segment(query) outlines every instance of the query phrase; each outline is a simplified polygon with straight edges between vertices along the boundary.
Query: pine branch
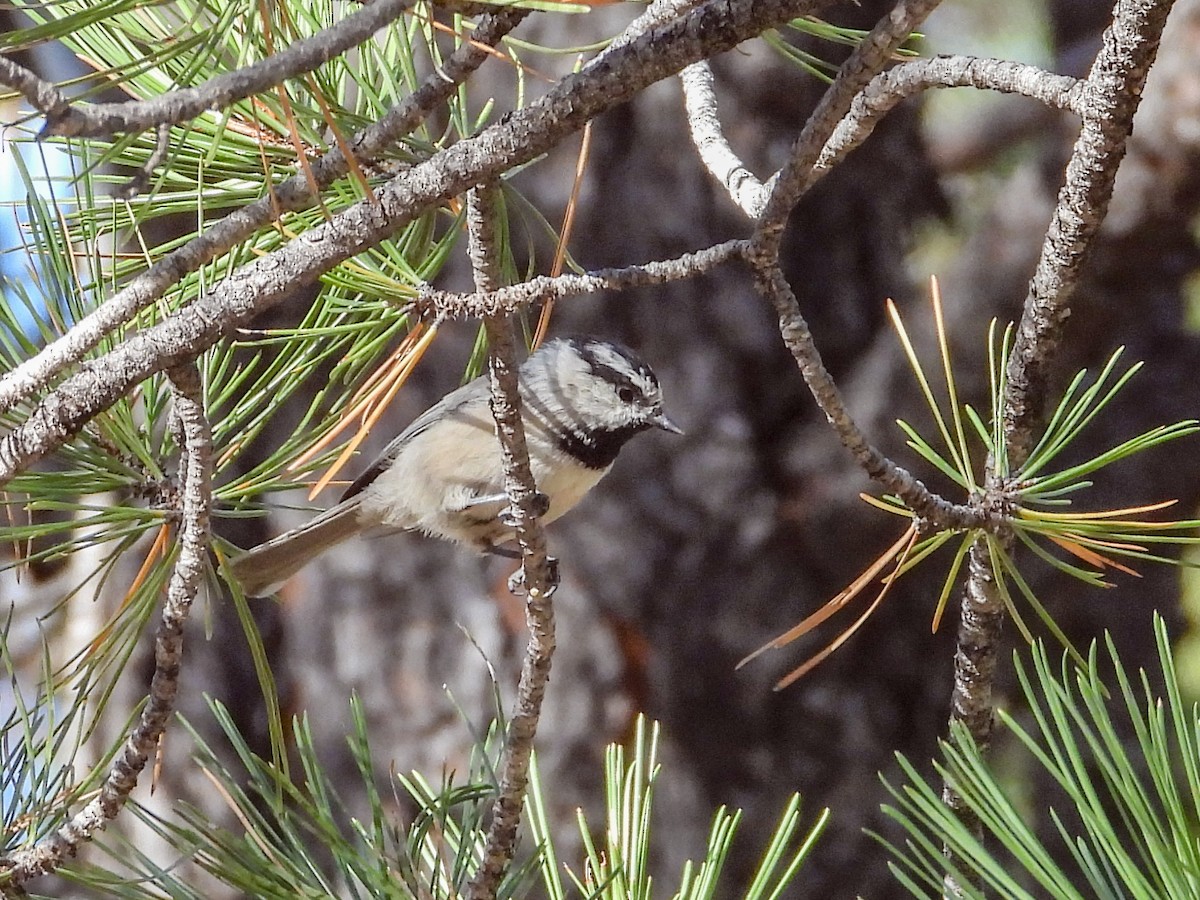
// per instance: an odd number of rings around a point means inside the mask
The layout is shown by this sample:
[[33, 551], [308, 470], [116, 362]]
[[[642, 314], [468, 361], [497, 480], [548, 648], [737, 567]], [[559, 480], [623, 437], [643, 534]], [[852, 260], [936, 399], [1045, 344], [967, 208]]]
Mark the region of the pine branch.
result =
[[110, 769], [96, 797], [55, 832], [32, 847], [13, 853], [4, 864], [5, 875], [17, 886], [39, 875], [49, 873], [78, 852], [79, 847], [119, 814], [151, 755], [156, 751], [174, 707], [182, 661], [183, 629], [204, 576], [207, 559], [211, 502], [211, 432], [203, 407], [201, 382], [195, 366], [185, 365], [170, 370], [176, 417], [184, 436], [181, 467], [183, 484], [179, 530], [180, 552], [169, 582], [161, 620], [155, 636], [155, 667], [147, 700], [139, 718]]
[[908, 471], [897, 465], [869, 442], [847, 411], [839, 389], [824, 364], [794, 294], [778, 266], [772, 266], [765, 271], [755, 269], [755, 283], [758, 291], [772, 303], [779, 318], [779, 326], [784, 343], [792, 353], [811, 393], [844, 446], [871, 478], [899, 497], [923, 520], [922, 528], [966, 530], [980, 528], [991, 531], [1004, 528], [1004, 519], [974, 505], [969, 506], [954, 504], [930, 490]]
[[[1103, 221], [1148, 71], [1154, 60], [1172, 3], [1155, 0], [1119, 0], [1076, 109], [1084, 120], [1066, 171], [1066, 178], [1029, 291], [1008, 369], [1004, 419], [1004, 439], [1009, 471], [1018, 472], [1032, 450], [1046, 405], [1048, 376], [1060, 345], [1074, 289]], [[990, 548], [981, 539], [971, 550], [967, 587], [963, 594], [950, 722], [962, 722], [981, 749], [988, 746], [994, 713], [994, 673], [1004, 614]], [[982, 825], [948, 781], [943, 787], [943, 798], [975, 836], [982, 834]], [[984, 487], [987, 494], [998, 496], [1005, 485], [992, 473]], [[947, 883], [946, 893], [954, 895], [959, 886]], [[1012, 541], [1001, 536], [1002, 548]]]
[[814, 181], [814, 167], [828, 139], [848, 112], [854, 98], [892, 59], [894, 54], [920, 24], [939, 4], [941, 0], [901, 0], [887, 17], [883, 18], [857, 46], [841, 67], [833, 83], [823, 96], [791, 148], [788, 160], [769, 186], [769, 197], [758, 215], [753, 243], [753, 255], [765, 263], [777, 255], [783, 230], [792, 209]]
[[[515, 579], [526, 595], [526, 616], [529, 638], [518, 685], [518, 694], [508, 727], [500, 769], [500, 782], [480, 866], [468, 893], [472, 900], [491, 900], [513, 857], [529, 776], [530, 760], [555, 646], [553, 605], [550, 599], [557, 585], [557, 565], [548, 555], [544, 531], [538, 520], [538, 493], [531, 469], [521, 412], [517, 362], [511, 322], [507, 317], [490, 317], [484, 322], [489, 344], [488, 368], [492, 409], [503, 462], [505, 487], [518, 543], [522, 552], [522, 568]], [[472, 190], [468, 202], [469, 251], [478, 292], [494, 291], [501, 281], [495, 229], [498, 185], [494, 182]]]
[[195, 357], [222, 336], [311, 283], [340, 263], [390, 237], [425, 210], [539, 156], [598, 115], [698, 59], [727, 50], [769, 28], [819, 9], [820, 0], [710, 0], [684, 16], [657, 28], [609, 54], [604, 63], [563, 80], [538, 101], [515, 112], [473, 138], [459, 142], [389, 181], [371, 199], [357, 204], [272, 253], [247, 263], [206, 295], [159, 324], [137, 333], [119, 348], [84, 367], [43, 399], [26, 421], [0, 439], [0, 483], [6, 482], [15, 472], [56, 449], [92, 417], [113, 404], [147, 376]]
[[589, 71], [606, 63], [610, 55], [654, 29], [680, 19], [686, 13], [702, 5], [702, 0], [655, 0], [647, 8], [616, 37], [608, 45], [603, 51], [585, 65], [583, 71]]
[[1068, 165], [1056, 209], [1030, 286], [1010, 362], [1005, 420], [1006, 439], [1013, 471], [1021, 465], [1032, 447], [1047, 400], [1046, 386], [1070, 310], [1070, 301], [1107, 211], [1119, 164], [1124, 156], [1147, 74], [1155, 58], [1173, 0], [1118, 0], [1112, 25], [1103, 34], [1102, 45], [1090, 72], [1077, 110], [1085, 119]]
[[[349, 162], [337, 147], [309, 166], [310, 178], [304, 172], [290, 177], [261, 198], [229, 214], [187, 244], [158, 261], [73, 326], [60, 338], [0, 379], [0, 414], [49, 383], [69, 366], [79, 361], [108, 334], [142, 310], [163, 297], [175, 284], [287, 212], [306, 209], [318, 200], [312, 183], [322, 190], [349, 172]], [[490, 57], [487, 47], [495, 46], [529, 14], [525, 10], [511, 9], [486, 16], [462, 45], [412, 93], [373, 124], [354, 135], [349, 142], [357, 162], [369, 162], [419, 126], [429, 113], [447, 98]]]
[[[898, 104], [926, 90], [963, 87], [1027, 96], [1052, 108], [1079, 113], [1084, 82], [1069, 76], [1057, 75], [1031, 65], [998, 59], [955, 55], [905, 61], [875, 76], [853, 99], [845, 116], [839, 121], [812, 167], [805, 192], [869, 137], [878, 122]], [[753, 217], [764, 208], [769, 191], [733, 152], [720, 128], [711, 69], [705, 61], [689, 67], [680, 74], [691, 137], [707, 169], [748, 217]]]
[[901, 102], [926, 90], [965, 87], [1024, 96], [1040, 102], [1048, 107], [1080, 114], [1085, 82], [1078, 79], [1049, 72], [1035, 66], [1003, 60], [966, 56], [941, 56], [903, 62], [876, 76], [854, 99], [849, 110], [826, 143], [814, 168], [814, 181], [821, 177], [869, 136], [880, 119]]
[[167, 157], [170, 145], [170, 124], [161, 124], [156, 127], [156, 138], [155, 147], [153, 151], [134, 176], [118, 191], [118, 195], [124, 198], [133, 198], [145, 190], [150, 184], [154, 174]]
[[40, 77], [33, 71], [12, 61], [6, 57], [0, 56], [0, 84], [7, 86], [25, 98], [33, 108], [41, 112], [48, 117], [60, 117], [66, 114], [71, 106], [66, 96], [60, 92], [54, 84]]
[[851, 108], [855, 96], [870, 83], [919, 24], [937, 5], [937, 0], [903, 0], [855, 47], [794, 143], [788, 161], [772, 183], [745, 256], [752, 268], [758, 292], [772, 303], [779, 318], [781, 336], [795, 358], [808, 387], [841, 440], [869, 476], [902, 498], [923, 521], [920, 527], [1003, 529], [1003, 519], [983, 508], [953, 504], [933, 492], [871, 445], [850, 417], [836, 385], [824, 365], [795, 296], [779, 265], [779, 241], [790, 210], [817, 179], [816, 164], [823, 148]]
[[766, 204], [769, 192], [765, 185], [748, 169], [729, 144], [721, 129], [711, 67], [707, 61], [701, 61], [684, 69], [680, 75], [690, 136], [704, 166], [726, 191], [735, 204], [749, 217], [753, 218]]
[[211, 110], [220, 109], [315, 69], [348, 50], [370, 39], [377, 32], [402, 16], [415, 0], [374, 0], [319, 33], [293, 43], [267, 59], [241, 69], [220, 75], [199, 86], [180, 89], [152, 99], [93, 104], [64, 104], [64, 98], [55, 88], [26, 69], [6, 61], [0, 68], [0, 82], [19, 91], [46, 119], [39, 137], [109, 137], [124, 133], [138, 133], [162, 125], [181, 124]]

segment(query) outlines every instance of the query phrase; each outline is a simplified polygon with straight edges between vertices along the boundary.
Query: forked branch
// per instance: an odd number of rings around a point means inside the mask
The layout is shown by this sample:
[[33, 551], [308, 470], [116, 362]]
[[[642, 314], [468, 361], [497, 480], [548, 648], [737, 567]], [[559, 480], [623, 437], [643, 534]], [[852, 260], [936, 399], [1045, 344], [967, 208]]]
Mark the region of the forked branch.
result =
[[427, 209], [537, 157], [601, 113], [697, 60], [731, 48], [769, 28], [821, 8], [820, 0], [711, 0], [614, 50], [583, 74], [566, 78], [535, 103], [514, 112], [476, 136], [453, 145], [381, 186], [372, 199], [363, 201], [267, 255], [246, 264], [211, 291], [161, 323], [139, 332], [100, 361], [87, 365], [44, 398], [23, 424], [0, 438], [0, 483], [61, 445], [95, 415], [115, 403], [149, 375], [193, 358], [228, 332], [290, 296], [348, 258], [387, 239]]

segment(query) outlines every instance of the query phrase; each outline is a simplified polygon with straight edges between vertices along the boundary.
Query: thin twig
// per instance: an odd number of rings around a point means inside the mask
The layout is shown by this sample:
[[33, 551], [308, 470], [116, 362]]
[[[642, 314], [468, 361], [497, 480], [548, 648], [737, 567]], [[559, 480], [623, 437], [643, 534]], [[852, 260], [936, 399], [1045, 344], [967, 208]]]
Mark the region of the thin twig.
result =
[[900, 63], [875, 77], [854, 99], [847, 114], [838, 125], [822, 150], [814, 169], [814, 183], [869, 136], [878, 122], [900, 102], [928, 89], [965, 87], [1021, 95], [1038, 101], [1052, 108], [1080, 113], [1084, 82], [1072, 77], [1054, 74], [1035, 66], [1005, 60], [965, 56], [941, 56]]
[[377, 32], [402, 16], [415, 0], [375, 0], [316, 34], [292, 43], [267, 59], [238, 70], [222, 74], [198, 86], [179, 89], [151, 99], [95, 104], [62, 104], [61, 98], [49, 83], [34, 84], [30, 78], [42, 81], [28, 71], [14, 72], [12, 64], [0, 67], [0, 83], [18, 89], [46, 119], [39, 137], [109, 137], [123, 133], [137, 133], [165, 125], [184, 123], [208, 111], [224, 109], [236, 102], [280, 84], [288, 79], [315, 69], [348, 50], [368, 40]]
[[[837, 125], [815, 163], [806, 188], [810, 188], [871, 134], [879, 121], [899, 103], [928, 89], [967, 87], [1026, 96], [1058, 110], [1077, 112], [1082, 98], [1084, 81], [1071, 77], [1054, 74], [1035, 66], [999, 59], [955, 55], [905, 61], [877, 75], [854, 98], [845, 117]], [[736, 204], [751, 218], [762, 210], [769, 190], [750, 172], [729, 145], [720, 128], [711, 70], [706, 62], [691, 65], [680, 74], [691, 136], [708, 171], [721, 183]]]
[[606, 268], [578, 275], [539, 276], [522, 283], [484, 293], [465, 294], [438, 290], [426, 285], [411, 306], [423, 317], [444, 319], [483, 318], [508, 314], [533, 304], [604, 290], [618, 291], [672, 282], [701, 275], [742, 254], [746, 246], [746, 241], [730, 241], [671, 259], [620, 268]]
[[199, 374], [194, 366], [186, 365], [171, 370], [170, 375], [176, 415], [185, 439], [181, 462], [183, 487], [179, 531], [180, 552], [169, 582], [161, 620], [155, 636], [155, 668], [145, 706], [108, 773], [96, 797], [91, 800], [62, 827], [33, 846], [13, 853], [5, 864], [10, 878], [18, 885], [34, 877], [51, 872], [78, 851], [79, 847], [118, 815], [136, 785], [138, 777], [158, 745], [174, 707], [182, 661], [183, 628], [203, 579], [208, 545], [211, 496], [211, 433], [203, 406]]
[[922, 526], [938, 530], [982, 528], [991, 532], [1004, 528], [1004, 519], [979, 508], [951, 503], [929, 489], [909, 472], [897, 465], [869, 442], [847, 411], [839, 389], [824, 364], [794, 294], [778, 265], [764, 270], [755, 268], [755, 282], [760, 293], [772, 302], [779, 317], [779, 328], [785, 344], [792, 353], [811, 393], [844, 446], [871, 478], [899, 497], [923, 520]]
[[856, 47], [840, 68], [834, 82], [824, 94], [791, 148], [788, 160], [771, 184], [769, 197], [761, 210], [754, 237], [754, 252], [766, 260], [777, 255], [782, 232], [792, 209], [812, 184], [814, 166], [830, 136], [848, 112], [855, 96], [887, 65], [912, 32], [939, 4], [941, 0], [901, 0]]
[[0, 485], [16, 472], [60, 445], [99, 412], [109, 407], [147, 376], [192, 358], [230, 331], [313, 282], [336, 265], [390, 237], [425, 210], [541, 155], [600, 113], [630, 99], [647, 86], [673, 74], [698, 59], [729, 49], [769, 28], [819, 9], [823, 0], [708, 0], [702, 5], [610, 53], [605, 64], [564, 79], [535, 102], [512, 113], [474, 137], [455, 144], [384, 184], [373, 199], [360, 202], [268, 254], [247, 263], [189, 306], [133, 336], [112, 352], [83, 366], [42, 400], [23, 423], [0, 438]]
[[157, 127], [155, 149], [137, 173], [116, 193], [120, 198], [131, 199], [137, 196], [149, 186], [156, 170], [166, 158], [169, 149], [170, 125], [162, 124]]
[[[470, 900], [491, 900], [513, 856], [527, 785], [530, 760], [555, 646], [553, 606], [550, 598], [556, 586], [554, 566], [548, 555], [545, 534], [537, 518], [537, 488], [531, 470], [522, 418], [517, 366], [512, 327], [507, 316], [484, 319], [489, 343], [489, 378], [492, 410], [504, 466], [506, 490], [522, 556], [522, 583], [526, 598], [526, 618], [529, 635], [513, 713], [510, 717], [500, 768], [500, 782], [481, 862], [469, 891]], [[500, 283], [495, 224], [497, 186], [494, 182], [472, 190], [468, 202], [469, 251], [474, 270], [476, 287], [481, 292], [495, 291]]]
[[726, 191], [737, 206], [749, 217], [754, 218], [765, 206], [768, 194], [767, 188], [745, 165], [726, 140], [720, 124], [712, 70], [707, 61], [701, 61], [684, 69], [680, 74], [690, 135], [705, 167]]
[[[176, 283], [287, 212], [305, 209], [317, 200], [308, 177], [302, 173], [284, 180], [265, 196], [229, 214], [182, 247], [166, 255], [73, 326], [67, 333], [0, 378], [0, 413], [56, 378], [64, 369], [78, 361], [114, 329], [128, 321], [142, 309], [161, 298]], [[495, 45], [529, 14], [527, 10], [511, 9], [486, 16], [467, 39], [446, 60], [442, 67], [375, 123], [354, 135], [349, 142], [358, 161], [368, 162], [416, 128], [433, 109], [459, 88], [490, 56], [487, 48]], [[347, 159], [337, 147], [309, 167], [318, 187], [325, 188], [350, 171]]]
[[770, 186], [769, 196], [760, 212], [746, 258], [753, 271], [758, 292], [772, 303], [778, 316], [782, 338], [793, 355], [812, 394], [842, 442], [869, 476], [903, 499], [922, 521], [922, 527], [1001, 530], [1004, 520], [982, 509], [950, 503], [872, 446], [848, 414], [839, 390], [823, 363], [796, 298], [779, 265], [779, 241], [792, 207], [817, 179], [816, 166], [823, 149], [841, 121], [849, 113], [855, 96], [870, 83], [922, 20], [938, 5], [938, 0], [901, 0], [854, 49], [795, 141], [787, 162]]

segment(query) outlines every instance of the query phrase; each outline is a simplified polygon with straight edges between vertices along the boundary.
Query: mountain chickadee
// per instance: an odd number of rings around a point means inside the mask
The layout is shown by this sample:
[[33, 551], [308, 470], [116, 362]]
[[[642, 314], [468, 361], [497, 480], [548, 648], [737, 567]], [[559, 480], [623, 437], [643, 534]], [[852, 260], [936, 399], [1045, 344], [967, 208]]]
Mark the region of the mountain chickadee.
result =
[[[489, 552], [510, 555], [497, 547], [513, 538], [502, 465], [489, 406], [490, 391], [486, 377], [480, 377], [452, 392], [410, 424], [347, 490], [340, 502], [311, 521], [233, 558], [231, 568], [248, 597], [269, 595], [319, 553], [366, 529], [415, 530]], [[663, 413], [660, 384], [650, 367], [624, 346], [587, 338], [565, 338], [547, 342], [521, 365], [519, 375], [522, 415], [533, 476], [547, 506], [542, 521], [548, 524], [572, 508], [610, 469], [625, 442], [651, 427], [682, 433]]]

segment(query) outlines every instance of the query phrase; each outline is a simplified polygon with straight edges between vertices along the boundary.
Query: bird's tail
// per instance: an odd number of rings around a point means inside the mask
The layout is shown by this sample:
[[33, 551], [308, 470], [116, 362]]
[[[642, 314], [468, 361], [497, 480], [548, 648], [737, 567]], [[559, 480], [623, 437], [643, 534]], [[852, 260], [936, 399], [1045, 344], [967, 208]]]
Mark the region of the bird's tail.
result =
[[331, 508], [305, 524], [240, 554], [231, 561], [230, 568], [246, 595], [252, 597], [267, 596], [276, 591], [282, 584], [319, 554], [352, 536], [360, 530], [358, 519], [359, 497], [355, 496]]

